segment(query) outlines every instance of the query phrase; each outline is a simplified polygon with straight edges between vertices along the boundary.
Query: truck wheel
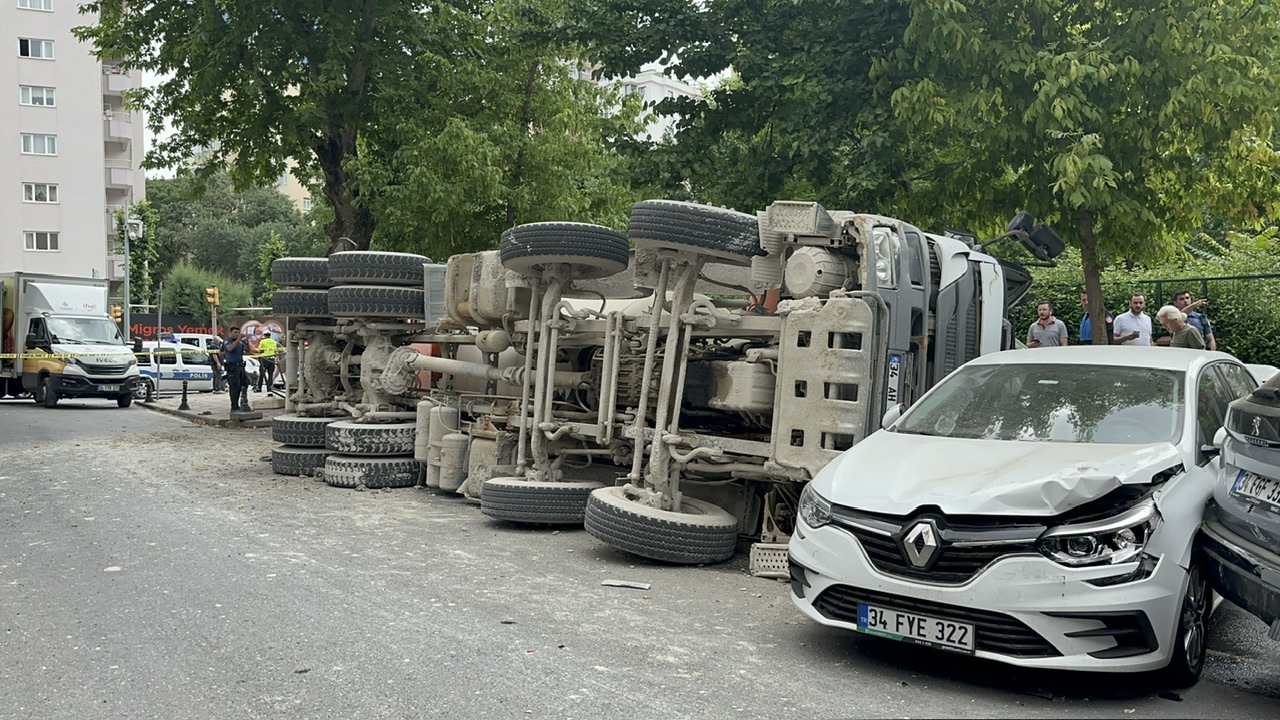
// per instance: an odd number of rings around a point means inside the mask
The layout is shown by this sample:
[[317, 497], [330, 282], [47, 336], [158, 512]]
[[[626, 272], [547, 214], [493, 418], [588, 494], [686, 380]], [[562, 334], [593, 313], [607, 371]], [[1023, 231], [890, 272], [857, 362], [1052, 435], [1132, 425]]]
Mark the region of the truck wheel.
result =
[[588, 499], [592, 491], [603, 487], [602, 483], [581, 481], [545, 482], [529, 481], [519, 477], [495, 477], [483, 483], [481, 495], [481, 513], [496, 519], [524, 523], [582, 525]]
[[277, 416], [272, 419], [272, 438], [275, 442], [294, 447], [319, 448], [325, 448], [325, 427], [330, 423], [343, 418], [325, 417], [305, 417], [294, 414], [285, 414]]
[[627, 235], [638, 247], [667, 248], [696, 252], [713, 257], [725, 264], [748, 266], [752, 257], [766, 254], [760, 245], [758, 220], [755, 216], [731, 210], [693, 203], [665, 200], [646, 200], [635, 204], [631, 212]]
[[40, 394], [42, 403], [44, 408], [54, 408], [58, 400], [58, 395], [53, 386], [54, 382], [51, 376], [46, 376], [43, 380], [41, 386], [42, 390]]
[[116, 403], [119, 408], [128, 408], [132, 403], [133, 398], [132, 394], [124, 394], [116, 397]]
[[425, 315], [423, 288], [368, 285], [346, 285], [332, 288], [328, 291], [327, 306], [327, 314], [339, 317], [377, 317], [401, 319], [414, 318], [422, 319]]
[[415, 434], [416, 426], [415, 422], [384, 424], [363, 423], [348, 420], [329, 423], [324, 430], [324, 445], [329, 451], [349, 455], [372, 456], [385, 456], [408, 455], [414, 453]]
[[704, 564], [721, 562], [734, 556], [738, 535], [737, 520], [726, 511], [710, 503], [686, 497], [682, 503], [681, 512], [666, 511], [639, 504], [626, 498], [621, 487], [605, 487], [592, 492], [584, 516], [584, 527], [589, 534], [615, 547], [640, 556], [679, 564]]
[[323, 449], [282, 446], [273, 447], [271, 456], [272, 469], [275, 474], [291, 476], [314, 476], [317, 470], [324, 467], [329, 452]]
[[368, 251], [348, 251], [335, 253], [328, 258], [328, 276], [331, 285], [350, 284], [377, 284], [422, 286], [424, 279], [424, 264], [433, 262], [431, 258], [411, 253]]
[[351, 488], [362, 486], [372, 489], [385, 488], [411, 487], [417, 484], [421, 468], [413, 457], [369, 457], [332, 454], [325, 459], [323, 474], [325, 482], [331, 486]]
[[1167, 685], [1174, 688], [1188, 688], [1199, 680], [1207, 654], [1207, 632], [1213, 604], [1211, 594], [1201, 564], [1197, 561], [1192, 564], [1188, 572], [1187, 584], [1178, 616], [1178, 627], [1169, 664], [1161, 671], [1161, 680]]
[[329, 313], [327, 303], [329, 291], [321, 289], [291, 289], [287, 288], [275, 291], [272, 298], [272, 312], [279, 315], [319, 317], [327, 317]]
[[515, 226], [504, 231], [501, 236], [500, 258], [504, 267], [526, 276], [539, 277], [545, 267], [557, 264], [569, 264], [573, 278], [588, 279], [608, 277], [626, 269], [630, 259], [628, 240], [622, 234], [603, 226], [583, 223], [561, 222], [541, 222]]
[[300, 288], [328, 288], [333, 284], [329, 279], [329, 258], [301, 257], [289, 257], [274, 260], [271, 265], [271, 278], [274, 283], [281, 286]]

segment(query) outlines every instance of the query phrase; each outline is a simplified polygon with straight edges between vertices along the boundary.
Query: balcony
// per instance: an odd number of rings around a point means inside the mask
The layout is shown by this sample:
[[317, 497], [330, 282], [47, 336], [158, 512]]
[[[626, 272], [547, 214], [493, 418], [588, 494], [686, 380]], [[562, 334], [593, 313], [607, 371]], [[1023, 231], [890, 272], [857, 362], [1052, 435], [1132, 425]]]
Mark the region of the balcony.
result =
[[125, 190], [131, 190], [134, 184], [134, 170], [131, 163], [127, 160], [119, 160], [107, 159], [105, 169], [105, 184], [108, 189]]
[[133, 137], [133, 124], [131, 114], [126, 112], [105, 112], [104, 117], [104, 139], [108, 142], [113, 142], [127, 145], [131, 144]]
[[114, 66], [103, 66], [102, 89], [103, 96], [121, 97], [124, 91], [134, 88], [134, 84], [131, 76], [127, 74], [117, 71]]

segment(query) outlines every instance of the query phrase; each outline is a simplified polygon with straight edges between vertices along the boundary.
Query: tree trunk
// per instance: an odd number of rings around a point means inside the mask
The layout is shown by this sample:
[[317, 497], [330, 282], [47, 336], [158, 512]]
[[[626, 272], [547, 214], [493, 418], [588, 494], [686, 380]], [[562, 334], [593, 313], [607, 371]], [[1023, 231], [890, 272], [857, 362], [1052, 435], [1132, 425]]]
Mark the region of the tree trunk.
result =
[[1077, 216], [1078, 226], [1080, 230], [1082, 265], [1088, 301], [1087, 312], [1091, 320], [1092, 339], [1093, 345], [1103, 345], [1111, 342], [1111, 338], [1107, 337], [1105, 302], [1102, 292], [1100, 276], [1102, 268], [1097, 254], [1097, 243], [1094, 231], [1094, 216], [1090, 210], [1080, 210]]

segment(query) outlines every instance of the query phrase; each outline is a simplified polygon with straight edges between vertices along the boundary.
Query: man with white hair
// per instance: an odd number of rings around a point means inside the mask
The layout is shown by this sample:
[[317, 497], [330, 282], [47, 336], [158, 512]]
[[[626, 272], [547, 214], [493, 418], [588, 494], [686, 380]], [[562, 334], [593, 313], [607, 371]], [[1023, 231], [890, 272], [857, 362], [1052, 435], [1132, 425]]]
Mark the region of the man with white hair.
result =
[[1171, 336], [1169, 347], [1196, 349], [1205, 349], [1205, 342], [1199, 330], [1186, 322], [1186, 315], [1176, 307], [1172, 305], [1167, 305], [1160, 308], [1156, 316], [1160, 323]]

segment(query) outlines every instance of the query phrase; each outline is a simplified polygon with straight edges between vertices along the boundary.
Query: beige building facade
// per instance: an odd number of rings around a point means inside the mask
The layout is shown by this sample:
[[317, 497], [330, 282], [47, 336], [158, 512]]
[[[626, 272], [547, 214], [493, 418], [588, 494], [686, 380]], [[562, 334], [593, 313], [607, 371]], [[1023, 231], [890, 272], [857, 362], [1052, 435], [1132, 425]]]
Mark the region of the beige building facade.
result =
[[71, 28], [95, 22], [95, 16], [79, 14], [76, 0], [5, 0], [0, 7], [1, 38], [0, 51], [0, 89], [0, 217], [7, 218], [0, 233], [0, 271], [21, 271], [105, 278], [117, 281], [124, 278], [123, 256], [118, 255], [114, 211], [145, 199], [145, 177], [141, 165], [144, 131], [141, 113], [124, 108], [124, 91], [136, 87], [139, 76], [131, 76], [93, 57], [90, 46], [75, 39]]

